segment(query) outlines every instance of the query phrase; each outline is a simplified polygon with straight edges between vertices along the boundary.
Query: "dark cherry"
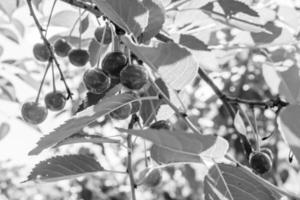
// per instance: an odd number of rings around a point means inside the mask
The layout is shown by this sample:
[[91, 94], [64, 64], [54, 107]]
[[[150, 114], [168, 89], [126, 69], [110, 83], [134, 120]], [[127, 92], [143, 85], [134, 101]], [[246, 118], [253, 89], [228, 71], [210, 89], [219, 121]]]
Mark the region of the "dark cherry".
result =
[[130, 116], [131, 112], [131, 104], [126, 104], [121, 107], [115, 110], [110, 113], [110, 116], [114, 119], [120, 120], [125, 119]]
[[78, 67], [82, 67], [82, 66], [86, 65], [89, 60], [89, 54], [87, 50], [79, 49], [74, 49], [70, 51], [68, 55], [70, 63], [73, 65]]
[[46, 95], [44, 100], [47, 108], [52, 111], [57, 111], [62, 110], [65, 106], [66, 102], [66, 98], [63, 94], [63, 93], [59, 91], [54, 91], [56, 92], [51, 92]]
[[48, 46], [43, 43], [38, 43], [34, 45], [33, 50], [33, 54], [36, 59], [42, 62], [48, 61], [51, 55], [50, 50], [49, 52]]
[[151, 124], [149, 128], [154, 129], [158, 129], [156, 130], [163, 129], [169, 130], [171, 129], [170, 125], [167, 121], [163, 120], [158, 120], [160, 121], [157, 121]]
[[128, 59], [125, 54], [119, 51], [115, 51], [117, 52], [112, 52], [107, 54], [104, 58], [102, 62], [102, 69], [108, 74], [113, 77], [119, 77], [122, 69], [127, 66], [128, 62]]
[[54, 51], [57, 55], [61, 57], [65, 57], [68, 56], [69, 53], [72, 47], [71, 46], [66, 40], [62, 39], [59, 39], [55, 41], [54, 46]]
[[148, 171], [144, 180], [143, 179], [143, 184], [149, 187], [155, 187], [159, 185], [162, 179], [161, 171], [158, 169], [152, 169]]
[[272, 160], [268, 154], [264, 152], [261, 152], [255, 151], [250, 154], [250, 160], [249, 160], [251, 168], [257, 173], [259, 174], [263, 174], [270, 171], [272, 167]]
[[84, 73], [83, 77], [83, 81], [87, 89], [91, 92], [95, 94], [101, 94], [105, 93], [110, 86], [111, 82], [111, 80], [109, 76], [107, 76], [103, 70], [95, 68], [91, 68], [93, 69], [89, 69]]
[[143, 66], [131, 64], [132, 65], [129, 65], [122, 70], [120, 74], [120, 80], [123, 85], [129, 89], [136, 90], [138, 90], [142, 88], [148, 81], [148, 74], [146, 70]]
[[22, 116], [25, 121], [31, 124], [39, 124], [43, 122], [46, 118], [48, 114], [48, 112], [47, 108], [38, 103], [34, 102], [26, 102], [22, 105], [21, 112]]

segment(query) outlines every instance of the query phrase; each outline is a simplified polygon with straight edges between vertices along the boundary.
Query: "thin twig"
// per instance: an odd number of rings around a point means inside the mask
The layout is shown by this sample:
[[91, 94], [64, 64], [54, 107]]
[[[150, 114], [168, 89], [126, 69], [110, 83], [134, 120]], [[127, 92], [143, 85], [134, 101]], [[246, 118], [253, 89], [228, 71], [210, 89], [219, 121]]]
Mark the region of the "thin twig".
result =
[[[129, 176], [131, 189], [132, 199], [132, 200], [136, 200], [135, 189], [136, 189], [136, 185], [133, 174], [132, 167], [132, 149], [133, 151], [132, 144], [132, 135], [128, 134], [127, 139], [127, 144], [128, 148], [127, 155], [127, 172]], [[132, 129], [135, 123], [136, 123], [138, 119], [136, 115], [134, 113], [131, 118], [131, 121], [129, 122], [128, 129]]]
[[58, 69], [62, 80], [65, 86], [66, 90], [68, 94], [67, 99], [72, 98], [72, 94], [71, 91], [68, 86], [65, 79], [61, 69], [59, 63], [56, 58], [54, 54], [53, 50], [50, 43], [44, 35], [43, 31], [44, 32], [45, 31], [39, 22], [39, 21], [36, 16], [32, 5], [32, 1], [31, 0], [27, 0], [27, 3], [29, 8], [30, 14], [32, 17], [34, 21], [42, 39], [44, 43], [47, 47], [50, 53], [50, 59], [54, 59], [53, 60]]
[[52, 60], [50, 59], [49, 58], [48, 63], [46, 68], [41, 82], [40, 85], [37, 96], [35, 102], [36, 103], [40, 102], [39, 101], [39, 99], [41, 92], [42, 88], [44, 84], [45, 79], [48, 71], [52, 63]]

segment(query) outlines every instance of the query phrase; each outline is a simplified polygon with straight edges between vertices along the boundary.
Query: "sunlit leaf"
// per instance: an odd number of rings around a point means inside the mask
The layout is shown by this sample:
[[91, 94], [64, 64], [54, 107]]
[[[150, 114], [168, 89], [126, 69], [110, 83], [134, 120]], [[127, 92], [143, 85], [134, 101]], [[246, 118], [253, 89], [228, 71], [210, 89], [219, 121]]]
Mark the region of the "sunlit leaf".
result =
[[79, 13], [74, 11], [68, 10], [64, 10], [54, 14], [51, 19], [50, 23], [54, 26], [58, 26], [62, 27], [71, 28], [78, 19], [79, 17]]
[[143, 0], [143, 3], [145, 7], [149, 10], [149, 13], [148, 24], [143, 33], [138, 38], [140, 42], [144, 42], [149, 40], [159, 32], [163, 25], [165, 20], [165, 13], [163, 5], [162, 5], [160, 0]]
[[129, 39], [126, 37], [122, 37], [122, 41], [143, 61], [150, 66], [156, 67], [163, 80], [171, 87], [176, 90], [180, 90], [188, 84], [192, 82], [196, 76], [198, 67], [196, 62], [190, 52], [184, 48], [173, 42], [167, 43], [161, 43], [159, 42], [152, 46], [139, 45], [135, 44]]
[[150, 150], [151, 156], [152, 159], [158, 163], [163, 164], [167, 164], [178, 163], [182, 162], [183, 163], [201, 163], [203, 162], [201, 157], [198, 155], [194, 155], [188, 154], [181, 152], [171, 150], [157, 145], [153, 145]]
[[300, 117], [300, 105], [290, 105], [280, 111], [278, 120], [279, 128], [283, 136], [284, 137], [291, 148], [294, 154], [298, 161], [300, 161], [300, 134], [299, 129], [300, 131], [300, 125], [299, 121]]
[[50, 182], [62, 180], [67, 179], [74, 179], [74, 178], [98, 172], [104, 170], [102, 166], [95, 160], [91, 157], [86, 156], [82, 155], [66, 155], [64, 156], [57, 156], [43, 161], [36, 165], [32, 170], [30, 174], [27, 179], [27, 181], [37, 181]]
[[4, 12], [10, 19], [12, 15], [15, 10], [17, 9], [18, 5], [18, 0], [10, 0], [8, 1], [4, 0], [0, 0], [0, 10]]
[[10, 125], [8, 123], [4, 122], [2, 124], [1, 122], [0, 129], [0, 140], [1, 140], [7, 136], [10, 130]]
[[234, 125], [237, 131], [241, 134], [246, 135], [247, 133], [246, 127], [244, 121], [241, 116], [239, 111], [237, 111], [237, 112], [234, 119]]
[[[273, 189], [277, 186], [271, 188], [267, 185], [265, 180], [259, 177], [247, 169], [244, 168], [226, 164], [217, 164], [220, 170], [217, 169], [216, 165], [211, 168], [209, 172], [209, 176], [205, 176], [204, 185], [211, 184], [211, 187], [215, 187], [220, 193], [217, 199], [225, 199], [220, 197], [224, 196], [229, 199], [236, 200], [242, 199], [253, 200], [278, 200], [282, 197], [278, 190]], [[206, 199], [213, 199], [209, 196], [215, 196], [219, 193], [215, 190], [213, 194], [211, 190], [207, 190], [207, 186], [205, 186], [206, 190], [204, 190]], [[219, 176], [221, 175], [223, 176], [224, 180]]]
[[0, 34], [4, 36], [10, 40], [18, 44], [19, 44], [19, 39], [15, 32], [12, 30], [8, 28], [2, 27], [0, 27]]
[[218, 0], [219, 5], [220, 5], [224, 12], [226, 16], [231, 16], [236, 14], [240, 12], [248, 15], [257, 17], [259, 16], [257, 12], [251, 8], [246, 4], [245, 3], [238, 0]]
[[131, 33], [137, 38], [143, 31], [147, 26], [149, 14], [147, 10], [143, 5], [142, 3], [137, 0], [94, 0], [94, 1], [100, 10], [106, 16], [112, 21], [127, 32], [127, 33]]
[[145, 130], [140, 130], [124, 129], [118, 128], [119, 131], [138, 136], [150, 141], [159, 146], [173, 151], [193, 155], [199, 155], [203, 158], [222, 158], [228, 150], [228, 144], [226, 140], [220, 137], [211, 135], [203, 135], [186, 133], [182, 131], [172, 131], [160, 129], [160, 130], [149, 129]]

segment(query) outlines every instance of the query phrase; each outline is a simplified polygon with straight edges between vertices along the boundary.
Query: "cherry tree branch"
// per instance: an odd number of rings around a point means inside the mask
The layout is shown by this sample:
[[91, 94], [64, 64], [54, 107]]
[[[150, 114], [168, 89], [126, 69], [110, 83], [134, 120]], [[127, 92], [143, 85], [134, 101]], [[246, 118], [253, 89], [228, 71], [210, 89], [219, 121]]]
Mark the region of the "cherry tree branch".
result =
[[29, 8], [30, 14], [32, 17], [39, 32], [42, 39], [44, 43], [47, 47], [50, 53], [50, 59], [48, 60], [54, 61], [58, 69], [62, 80], [65, 86], [66, 90], [68, 94], [67, 99], [70, 98], [72, 98], [72, 94], [71, 91], [68, 86], [64, 77], [63, 73], [61, 69], [58, 61], [55, 56], [54, 52], [49, 41], [47, 39], [44, 34], [45, 30], [41, 25], [38, 19], [35, 14], [32, 4], [32, 0], [27, 0], [27, 3]]

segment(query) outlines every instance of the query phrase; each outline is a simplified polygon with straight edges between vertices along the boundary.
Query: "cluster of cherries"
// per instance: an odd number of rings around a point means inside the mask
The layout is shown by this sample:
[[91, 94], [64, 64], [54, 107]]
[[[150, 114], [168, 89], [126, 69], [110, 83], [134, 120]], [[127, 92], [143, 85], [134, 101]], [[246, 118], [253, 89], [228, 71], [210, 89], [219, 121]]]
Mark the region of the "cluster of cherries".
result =
[[[148, 74], [144, 66], [138, 63], [139, 62], [132, 63], [130, 58], [127, 57], [125, 53], [120, 50], [114, 50], [106, 54], [102, 61], [101, 66], [90, 68], [85, 71], [83, 77], [83, 81], [88, 91], [94, 94], [104, 94], [117, 82], [122, 84], [126, 88], [126, 92], [137, 96], [136, 91], [140, 90], [148, 81]], [[48, 109], [52, 111], [58, 111], [64, 108], [67, 99], [61, 91], [56, 91], [54, 86], [54, 91], [47, 93], [44, 99], [46, 106], [41, 105], [38, 101], [38, 96], [36, 101], [32, 101], [24, 103], [21, 110], [22, 117], [27, 122], [33, 124], [38, 124], [44, 121], [48, 114]], [[64, 39], [61, 38], [56, 40], [52, 47], [55, 54], [60, 57], [68, 57], [70, 63], [75, 66], [80, 67], [86, 65], [89, 60], [89, 51], [80, 48], [72, 49], [72, 46]], [[102, 45], [109, 45], [112, 41], [115, 42], [113, 37], [118, 37], [116, 36], [109, 25], [97, 27], [94, 33], [95, 39]], [[117, 119], [124, 119], [133, 113], [138, 112], [141, 104], [138, 100], [130, 104], [127, 104], [117, 109], [110, 113], [110, 117]], [[36, 59], [41, 62], [52, 62], [51, 56], [51, 52], [46, 44], [42, 43], [34, 44], [33, 50], [33, 54]]]

